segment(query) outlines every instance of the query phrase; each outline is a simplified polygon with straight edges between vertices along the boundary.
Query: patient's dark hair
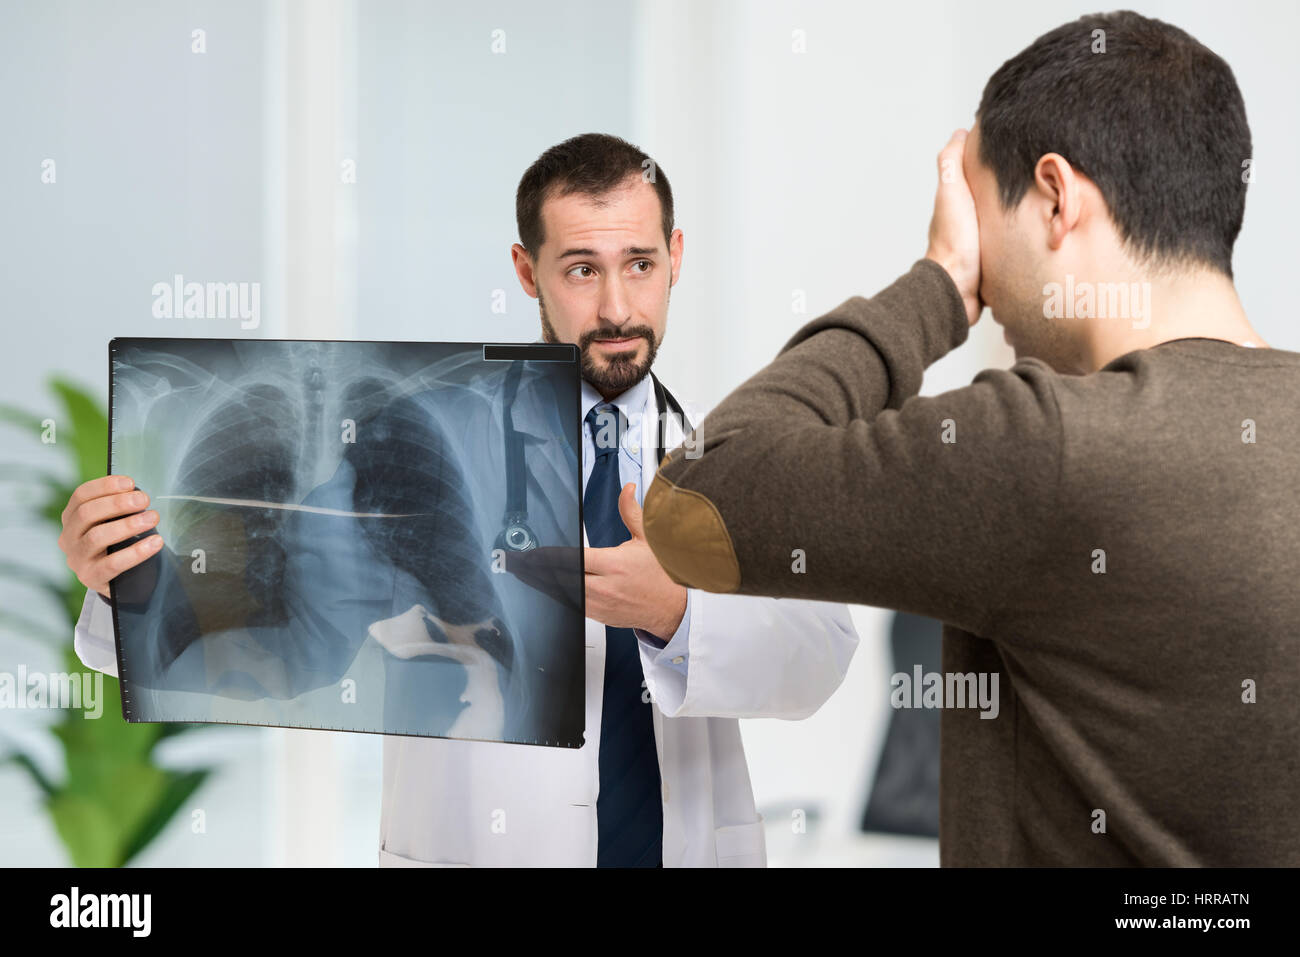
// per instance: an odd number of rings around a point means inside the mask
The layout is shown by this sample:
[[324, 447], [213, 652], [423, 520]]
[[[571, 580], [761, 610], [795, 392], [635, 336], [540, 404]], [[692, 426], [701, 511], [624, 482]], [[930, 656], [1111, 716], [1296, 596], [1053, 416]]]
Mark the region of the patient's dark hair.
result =
[[1048, 32], [1003, 65], [988, 79], [978, 111], [980, 160], [995, 173], [1003, 206], [1014, 209], [1032, 184], [1035, 165], [1042, 155], [1056, 151], [1098, 186], [1121, 236], [1137, 258], [1159, 266], [1206, 265], [1232, 276], [1231, 253], [1242, 224], [1246, 194], [1244, 161], [1251, 159], [1251, 139], [1242, 97], [1228, 63], [1182, 30], [1161, 21], [1124, 11], [1087, 16]]
[[516, 217], [521, 244], [534, 258], [545, 240], [541, 211], [546, 198], [576, 193], [598, 198], [620, 187], [632, 176], [649, 179], [659, 198], [664, 235], [666, 244], [674, 228], [673, 199], [668, 177], [641, 149], [620, 138], [602, 133], [587, 133], [569, 139], [547, 150], [526, 170], [518, 186], [516, 198]]

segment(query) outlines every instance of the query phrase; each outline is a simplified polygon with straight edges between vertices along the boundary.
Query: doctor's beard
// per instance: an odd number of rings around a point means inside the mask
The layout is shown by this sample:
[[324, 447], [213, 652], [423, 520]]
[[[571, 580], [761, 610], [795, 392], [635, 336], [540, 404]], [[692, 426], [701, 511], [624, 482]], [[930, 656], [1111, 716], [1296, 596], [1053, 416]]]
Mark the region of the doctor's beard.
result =
[[[605, 327], [583, 334], [577, 344], [580, 350], [580, 364], [582, 377], [603, 393], [618, 394], [637, 384], [650, 372], [657, 353], [658, 344], [652, 329], [646, 325], [629, 325], [621, 328]], [[604, 339], [639, 337], [648, 342], [648, 352], [640, 363], [631, 357], [617, 354], [608, 358], [601, 364], [592, 356], [589, 347], [592, 342]], [[539, 307], [544, 342], [551, 343], [561, 342], [547, 316], [544, 300], [539, 291]]]

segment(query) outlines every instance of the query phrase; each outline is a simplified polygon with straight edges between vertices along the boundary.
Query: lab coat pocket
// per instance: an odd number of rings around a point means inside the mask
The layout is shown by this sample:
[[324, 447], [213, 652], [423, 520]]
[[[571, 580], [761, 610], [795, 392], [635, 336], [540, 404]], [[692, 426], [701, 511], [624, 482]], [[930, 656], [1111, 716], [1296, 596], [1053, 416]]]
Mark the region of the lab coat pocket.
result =
[[764, 826], [764, 821], [761, 814], [757, 821], [748, 824], [719, 827], [715, 829], [715, 842], [718, 867], [766, 867], [766, 856]]
[[393, 853], [381, 845], [379, 853], [379, 867], [425, 867], [436, 868], [463, 867], [467, 868], [471, 866], [468, 862], [426, 861]]

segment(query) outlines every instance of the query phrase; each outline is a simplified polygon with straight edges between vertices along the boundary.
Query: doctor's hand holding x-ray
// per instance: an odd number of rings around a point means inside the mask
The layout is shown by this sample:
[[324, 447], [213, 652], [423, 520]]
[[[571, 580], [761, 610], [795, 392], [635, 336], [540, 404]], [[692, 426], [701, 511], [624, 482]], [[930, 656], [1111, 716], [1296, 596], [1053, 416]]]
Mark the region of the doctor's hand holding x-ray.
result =
[[67, 564], [84, 586], [108, 600], [110, 580], [158, 552], [163, 543], [160, 535], [152, 534], [114, 553], [107, 549], [138, 535], [146, 535], [159, 521], [159, 512], [146, 508], [150, 502], [147, 493], [135, 489], [133, 480], [128, 476], [112, 475], [85, 482], [74, 491], [62, 514], [63, 530], [57, 542], [67, 557]]

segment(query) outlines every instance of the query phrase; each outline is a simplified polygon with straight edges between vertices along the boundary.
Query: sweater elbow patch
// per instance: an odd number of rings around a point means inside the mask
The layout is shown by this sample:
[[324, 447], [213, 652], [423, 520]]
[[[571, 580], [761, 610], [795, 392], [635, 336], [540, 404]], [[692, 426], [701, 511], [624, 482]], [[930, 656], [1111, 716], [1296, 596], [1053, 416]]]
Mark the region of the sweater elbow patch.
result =
[[674, 581], [683, 585], [718, 593], [736, 592], [740, 585], [740, 571], [734, 545], [718, 510], [710, 500], [700, 493], [679, 488], [660, 474], [651, 485], [644, 503], [643, 523], [646, 536], [660, 564]]

